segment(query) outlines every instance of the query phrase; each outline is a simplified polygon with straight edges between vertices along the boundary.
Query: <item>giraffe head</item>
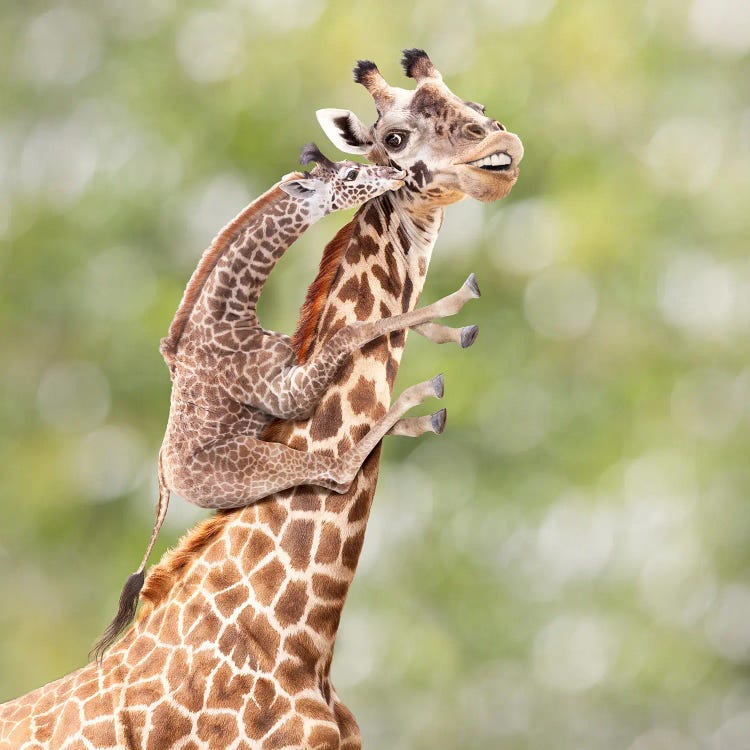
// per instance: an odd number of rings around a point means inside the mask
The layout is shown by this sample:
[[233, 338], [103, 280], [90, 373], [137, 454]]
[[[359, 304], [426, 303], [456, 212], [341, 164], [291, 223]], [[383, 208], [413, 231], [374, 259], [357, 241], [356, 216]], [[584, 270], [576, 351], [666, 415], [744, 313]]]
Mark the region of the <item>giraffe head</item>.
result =
[[372, 61], [359, 61], [354, 70], [354, 80], [364, 85], [373, 97], [379, 117], [373, 125], [367, 127], [352, 111], [341, 109], [323, 109], [316, 113], [323, 130], [339, 149], [348, 153], [364, 154], [375, 163], [396, 165], [408, 171], [406, 186], [400, 195], [409, 195], [413, 200], [446, 205], [468, 196], [483, 201], [497, 200], [506, 196], [518, 177], [523, 148], [520, 139], [496, 120], [486, 115], [483, 105], [460, 98], [448, 88], [424, 50], [404, 50], [402, 62], [406, 75], [417, 80], [417, 89], [409, 90], [389, 86]]
[[314, 143], [309, 143], [302, 149], [300, 161], [303, 165], [314, 162], [316, 166], [307, 176], [281, 182], [279, 186], [287, 194], [309, 202], [314, 208], [326, 213], [357, 206], [389, 190], [397, 190], [404, 186], [405, 170], [391, 166], [371, 165], [347, 161], [333, 162], [323, 155]]

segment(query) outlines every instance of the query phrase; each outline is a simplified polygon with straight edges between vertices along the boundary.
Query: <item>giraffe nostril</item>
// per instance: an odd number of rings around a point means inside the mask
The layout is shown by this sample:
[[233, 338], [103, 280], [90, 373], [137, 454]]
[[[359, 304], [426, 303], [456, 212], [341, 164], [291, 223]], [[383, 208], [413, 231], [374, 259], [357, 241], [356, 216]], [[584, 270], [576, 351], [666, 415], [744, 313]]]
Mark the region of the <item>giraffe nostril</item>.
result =
[[484, 128], [480, 125], [476, 123], [467, 123], [463, 128], [463, 132], [466, 137], [475, 138], [484, 138], [486, 134]]
[[505, 131], [506, 129], [504, 125], [498, 121], [493, 119], [492, 124], [492, 128], [495, 130]]

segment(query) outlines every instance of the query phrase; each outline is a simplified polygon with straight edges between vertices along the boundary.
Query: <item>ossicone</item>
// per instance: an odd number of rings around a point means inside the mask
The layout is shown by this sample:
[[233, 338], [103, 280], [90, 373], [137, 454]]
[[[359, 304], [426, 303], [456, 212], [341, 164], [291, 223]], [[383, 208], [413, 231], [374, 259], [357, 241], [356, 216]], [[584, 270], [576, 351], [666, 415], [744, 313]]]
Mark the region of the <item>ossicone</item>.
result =
[[421, 49], [414, 48], [403, 50], [401, 62], [402, 66], [407, 77], [415, 79], [418, 83], [425, 79], [431, 78], [435, 79], [442, 80], [442, 76], [434, 66], [426, 52]]
[[300, 154], [300, 162], [302, 165], [306, 165], [310, 163], [315, 163], [322, 167], [333, 168], [335, 167], [334, 163], [323, 154], [315, 143], [311, 142], [303, 147]]
[[387, 109], [394, 102], [394, 95], [390, 86], [380, 72], [377, 66], [373, 61], [367, 60], [359, 60], [353, 70], [353, 77], [355, 82], [364, 86], [372, 96], [379, 111]]
[[377, 65], [372, 61], [368, 60], [359, 60], [353, 69], [353, 78], [356, 83], [365, 85], [365, 79], [374, 72], [377, 73], [378, 71]]

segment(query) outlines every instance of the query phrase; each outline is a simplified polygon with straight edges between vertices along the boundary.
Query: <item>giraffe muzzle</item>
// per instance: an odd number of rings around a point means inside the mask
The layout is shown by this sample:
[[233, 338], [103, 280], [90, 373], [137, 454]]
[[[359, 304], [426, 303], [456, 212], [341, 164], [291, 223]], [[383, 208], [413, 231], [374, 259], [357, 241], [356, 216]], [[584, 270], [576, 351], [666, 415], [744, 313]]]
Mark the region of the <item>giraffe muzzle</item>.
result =
[[517, 135], [504, 131], [494, 134], [487, 138], [477, 147], [468, 152], [463, 152], [461, 160], [454, 163], [457, 165], [474, 167], [489, 172], [497, 172], [510, 171], [513, 167], [517, 167], [524, 155], [523, 145]]
[[377, 174], [378, 176], [386, 179], [401, 180], [405, 179], [407, 174], [406, 170], [398, 168], [384, 166], [377, 169]]
[[398, 168], [382, 166], [377, 171], [377, 175], [383, 179], [387, 179], [391, 181], [391, 190], [396, 190], [401, 188], [405, 183], [405, 179], [408, 171]]

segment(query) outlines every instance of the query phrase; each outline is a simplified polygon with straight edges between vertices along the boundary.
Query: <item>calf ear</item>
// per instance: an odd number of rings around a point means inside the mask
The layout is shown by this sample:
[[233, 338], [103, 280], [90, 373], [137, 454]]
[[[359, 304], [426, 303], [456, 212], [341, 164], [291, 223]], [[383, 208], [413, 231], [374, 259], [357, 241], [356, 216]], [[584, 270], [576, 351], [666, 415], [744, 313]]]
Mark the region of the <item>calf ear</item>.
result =
[[316, 116], [320, 125], [325, 133], [336, 147], [343, 152], [354, 154], [366, 154], [372, 149], [373, 141], [369, 134], [369, 128], [363, 124], [355, 114], [348, 110], [342, 109], [329, 108], [316, 111]]
[[320, 189], [323, 185], [322, 181], [311, 178], [302, 178], [279, 183], [279, 188], [290, 196], [303, 199], [311, 198], [315, 194], [320, 191]]

